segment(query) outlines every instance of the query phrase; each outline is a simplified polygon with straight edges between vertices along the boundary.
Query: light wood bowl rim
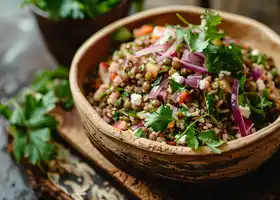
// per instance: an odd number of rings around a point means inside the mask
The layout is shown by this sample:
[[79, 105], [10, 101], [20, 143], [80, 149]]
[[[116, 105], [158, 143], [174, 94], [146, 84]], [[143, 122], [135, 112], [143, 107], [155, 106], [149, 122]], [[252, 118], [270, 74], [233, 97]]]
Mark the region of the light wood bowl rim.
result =
[[[121, 132], [112, 126], [106, 123], [97, 113], [83, 94], [78, 84], [78, 63], [84, 55], [87, 50], [105, 35], [111, 33], [119, 27], [126, 25], [130, 23], [149, 16], [153, 16], [164, 13], [185, 12], [196, 13], [202, 13], [205, 9], [200, 7], [192, 6], [172, 5], [174, 6], [168, 6], [147, 10], [131, 16], [119, 20], [107, 26], [96, 33], [92, 36], [79, 48], [74, 57], [71, 65], [70, 74], [70, 80], [71, 90], [75, 99], [75, 103], [78, 108], [87, 108], [82, 110], [83, 114], [91, 116], [90, 120], [100, 129], [100, 131], [110, 137], [138, 148], [151, 152], [167, 155], [198, 156], [211, 155], [217, 155], [210, 151], [208, 147], [200, 147], [195, 151], [188, 147], [180, 146], [174, 146], [157, 142], [143, 138], [136, 138], [126, 131]], [[228, 142], [220, 148], [223, 153], [236, 150], [248, 146], [259, 140], [264, 139], [269, 135], [274, 133], [280, 126], [279, 119], [279, 116], [276, 121], [268, 126], [251, 135]], [[280, 37], [271, 29], [265, 25], [255, 20], [242, 16], [225, 12], [214, 10], [214, 11], [219, 13], [223, 18], [231, 21], [256, 27], [257, 30], [262, 32], [280, 47]]]

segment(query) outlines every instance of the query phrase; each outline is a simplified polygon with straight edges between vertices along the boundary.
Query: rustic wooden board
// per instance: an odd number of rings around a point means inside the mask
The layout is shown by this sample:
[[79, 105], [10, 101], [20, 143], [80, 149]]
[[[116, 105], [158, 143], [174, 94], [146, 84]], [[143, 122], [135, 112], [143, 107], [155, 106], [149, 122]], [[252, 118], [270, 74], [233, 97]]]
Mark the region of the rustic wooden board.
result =
[[71, 112], [64, 112], [60, 110], [56, 110], [54, 114], [61, 124], [59, 128], [60, 133], [62, 138], [63, 138], [73, 146], [77, 150], [84, 156], [88, 159], [92, 161], [99, 167], [103, 169], [111, 176], [115, 179], [123, 186], [135, 196], [141, 199], [146, 200], [155, 200], [162, 199], [155, 193], [157, 193], [153, 187], [123, 172], [117, 168], [107, 160], [102, 155], [90, 142], [83, 130], [83, 128], [75, 109]]
[[247, 176], [227, 181], [211, 183], [191, 184], [182, 183], [151, 177], [149, 175], [141, 173], [137, 179], [120, 170], [112, 164], [95, 149], [92, 145], [84, 132], [80, 121], [76, 111], [74, 111], [66, 113], [57, 110], [55, 114], [61, 123], [60, 130], [60, 135], [84, 156], [95, 164], [103, 169], [119, 183], [132, 193], [132, 194], [140, 199], [148, 200], [161, 199], [172, 199], [177, 200], [186, 198], [191, 199], [203, 200], [208, 199], [225, 199], [234, 200], [238, 199], [255, 200], [263, 200], [280, 199], [280, 175], [279, 171], [280, 165], [280, 153], [278, 153], [258, 170], [256, 172], [248, 174]]

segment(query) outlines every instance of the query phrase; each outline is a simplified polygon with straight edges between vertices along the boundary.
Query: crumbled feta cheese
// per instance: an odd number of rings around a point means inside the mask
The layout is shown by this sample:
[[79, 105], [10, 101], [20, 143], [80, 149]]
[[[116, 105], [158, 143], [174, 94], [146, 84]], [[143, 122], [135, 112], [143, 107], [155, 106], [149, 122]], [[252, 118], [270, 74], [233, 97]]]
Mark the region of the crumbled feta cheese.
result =
[[199, 81], [199, 86], [200, 90], [204, 90], [206, 86], [206, 80], [204, 79]]
[[179, 83], [181, 83], [182, 78], [185, 78], [183, 76], [179, 76], [181, 75], [177, 72], [173, 73], [175, 74], [172, 74], [171, 78], [175, 81]]
[[186, 144], [186, 135], [183, 135], [177, 142], [177, 144]]
[[131, 102], [133, 105], [137, 105], [137, 106], [141, 105], [142, 97], [140, 94], [133, 93], [131, 96]]
[[231, 72], [227, 71], [220, 71], [219, 73], [219, 77], [221, 77], [221, 78], [227, 75], [228, 76], [232, 75], [231, 74]]
[[176, 34], [174, 30], [170, 28], [166, 28], [162, 37], [158, 40], [158, 44], [161, 45], [165, 44], [175, 39], [176, 35]]
[[247, 119], [248, 119], [251, 113], [250, 108], [247, 106], [244, 107], [240, 105], [238, 106], [240, 113], [241, 111], [241, 115]]
[[257, 54], [258, 56], [260, 52], [256, 49], [254, 49], [251, 53], [251, 55], [256, 56]]
[[266, 87], [263, 81], [264, 80], [258, 79], [257, 79], [256, 83], [259, 91], [263, 91]]

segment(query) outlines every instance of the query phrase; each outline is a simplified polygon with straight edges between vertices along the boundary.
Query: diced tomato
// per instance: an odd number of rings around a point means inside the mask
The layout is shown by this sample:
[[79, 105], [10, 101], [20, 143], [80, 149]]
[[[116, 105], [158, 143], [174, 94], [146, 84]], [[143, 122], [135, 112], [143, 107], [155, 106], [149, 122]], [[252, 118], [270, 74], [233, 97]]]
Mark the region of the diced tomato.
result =
[[110, 82], [114, 82], [113, 81], [117, 75], [116, 73], [112, 73], [110, 76]]
[[159, 26], [155, 26], [153, 30], [152, 37], [153, 40], [156, 40], [163, 36], [165, 29], [165, 27]]
[[108, 69], [109, 65], [105, 62], [101, 62], [99, 65], [99, 69], [98, 74], [99, 72], [99, 77], [100, 77], [103, 83], [109, 83], [109, 76]]
[[110, 65], [106, 62], [101, 62], [99, 65], [99, 67], [104, 68], [108, 68], [109, 66]]
[[114, 127], [120, 130], [124, 130], [126, 127], [127, 123], [124, 121], [118, 120], [120, 121], [117, 121], [114, 125]]
[[141, 26], [138, 30], [137, 28], [134, 32], [134, 36], [136, 37], [139, 37], [147, 34], [153, 32], [154, 27], [151, 25], [145, 25]]
[[167, 144], [172, 145], [176, 145], [176, 142], [174, 141], [168, 141]]
[[186, 91], [183, 91], [179, 97], [179, 99], [178, 103], [180, 104], [184, 103], [187, 99], [189, 95], [190, 94]]

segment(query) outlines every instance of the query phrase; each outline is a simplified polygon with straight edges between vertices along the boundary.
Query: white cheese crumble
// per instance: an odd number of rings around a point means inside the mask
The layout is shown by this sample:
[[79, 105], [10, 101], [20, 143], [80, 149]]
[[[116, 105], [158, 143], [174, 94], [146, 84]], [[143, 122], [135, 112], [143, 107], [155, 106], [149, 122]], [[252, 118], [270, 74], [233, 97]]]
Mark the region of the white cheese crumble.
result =
[[251, 52], [251, 56], [252, 54], [254, 56], [259, 55], [260, 51], [259, 53], [259, 50], [255, 49]]
[[175, 81], [179, 83], [181, 83], [182, 78], [185, 78], [183, 76], [179, 76], [181, 75], [177, 72], [173, 73], [175, 74], [172, 74], [171, 78]]
[[204, 90], [206, 86], [206, 80], [204, 79], [199, 81], [199, 86], [200, 90]]
[[177, 144], [186, 144], [186, 135], [183, 135], [177, 142]]
[[175, 36], [175, 32], [174, 30], [170, 28], [166, 28], [164, 32], [162, 37], [158, 40], [158, 44], [161, 45], [165, 44], [175, 39], [176, 35]]
[[133, 105], [137, 105], [137, 106], [141, 105], [142, 97], [140, 94], [133, 93], [131, 96], [131, 102]]
[[241, 115], [247, 119], [248, 119], [251, 113], [250, 108], [247, 106], [244, 107], [240, 105], [238, 106], [240, 113], [241, 111]]
[[219, 73], [219, 77], [223, 77], [227, 75], [228, 76], [232, 75], [231, 74], [231, 72], [227, 71], [220, 71]]
[[266, 87], [263, 81], [264, 80], [258, 79], [257, 79], [256, 83], [259, 91], [263, 91]]

